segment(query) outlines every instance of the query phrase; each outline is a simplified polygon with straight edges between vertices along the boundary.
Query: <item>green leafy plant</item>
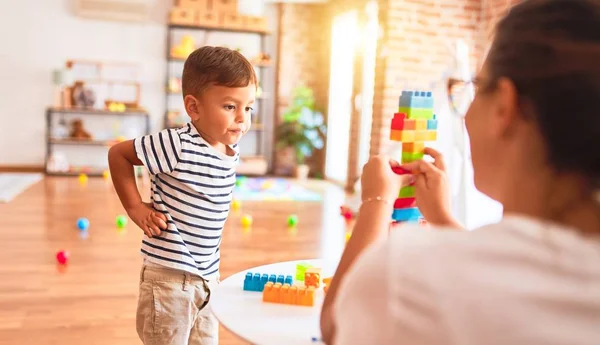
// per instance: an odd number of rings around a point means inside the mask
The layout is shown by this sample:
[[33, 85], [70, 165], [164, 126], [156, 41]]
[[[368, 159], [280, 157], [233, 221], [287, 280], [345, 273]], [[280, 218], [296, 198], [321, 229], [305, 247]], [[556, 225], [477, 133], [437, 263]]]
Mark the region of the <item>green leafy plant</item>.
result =
[[290, 147], [294, 148], [297, 164], [304, 164], [307, 158], [311, 156], [315, 150], [323, 148], [326, 131], [326, 127], [322, 113], [316, 110], [313, 90], [307, 87], [302, 86], [295, 88], [292, 103], [284, 113], [282, 118], [282, 122], [276, 129], [277, 141], [276, 147], [279, 149]]

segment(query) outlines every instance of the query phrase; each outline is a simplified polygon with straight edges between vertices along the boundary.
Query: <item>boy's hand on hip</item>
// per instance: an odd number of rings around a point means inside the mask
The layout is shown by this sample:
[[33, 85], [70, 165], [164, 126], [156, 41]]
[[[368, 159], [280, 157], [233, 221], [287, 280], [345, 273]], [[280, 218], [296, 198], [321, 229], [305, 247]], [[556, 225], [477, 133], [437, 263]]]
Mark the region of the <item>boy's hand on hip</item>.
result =
[[141, 228], [148, 237], [158, 236], [161, 234], [161, 230], [167, 229], [167, 220], [164, 214], [155, 211], [153, 208], [151, 203], [140, 203], [139, 205], [132, 208], [128, 210], [128, 214], [131, 219]]

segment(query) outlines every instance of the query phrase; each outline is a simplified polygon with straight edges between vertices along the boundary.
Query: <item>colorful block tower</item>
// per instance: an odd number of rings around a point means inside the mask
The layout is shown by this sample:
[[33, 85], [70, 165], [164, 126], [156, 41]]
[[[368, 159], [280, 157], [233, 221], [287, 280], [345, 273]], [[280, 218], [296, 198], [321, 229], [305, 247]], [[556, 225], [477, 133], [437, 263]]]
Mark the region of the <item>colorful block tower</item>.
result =
[[[413, 91], [403, 91], [399, 101], [399, 112], [394, 114], [391, 124], [391, 129], [390, 140], [402, 142], [402, 150], [401, 163], [406, 163], [422, 159], [424, 155], [425, 142], [430, 141], [435, 141], [437, 138], [437, 121], [436, 116], [433, 112], [433, 98], [431, 92]], [[421, 217], [421, 214], [416, 206], [415, 199], [415, 190], [414, 186], [406, 186], [401, 189], [394, 205], [393, 220], [399, 222], [418, 222]]]

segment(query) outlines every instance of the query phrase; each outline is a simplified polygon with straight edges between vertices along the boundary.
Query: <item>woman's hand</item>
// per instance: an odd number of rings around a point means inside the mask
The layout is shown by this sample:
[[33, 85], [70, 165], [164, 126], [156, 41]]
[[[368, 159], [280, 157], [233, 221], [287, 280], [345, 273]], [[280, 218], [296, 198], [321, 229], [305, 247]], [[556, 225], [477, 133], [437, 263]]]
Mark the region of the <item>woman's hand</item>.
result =
[[425, 154], [431, 156], [434, 160], [433, 164], [422, 160], [416, 161], [402, 165], [403, 168], [416, 173], [416, 180], [414, 184], [416, 188], [415, 195], [417, 205], [427, 222], [433, 225], [450, 226], [456, 226], [458, 223], [453, 219], [450, 209], [450, 199], [449, 186], [446, 174], [446, 167], [443, 157], [441, 153], [431, 148], [425, 148]]
[[392, 171], [392, 167], [400, 167], [399, 163], [384, 156], [373, 156], [364, 167], [361, 178], [361, 182], [362, 198], [363, 202], [367, 200], [372, 200], [378, 197], [392, 205], [399, 194], [400, 188], [414, 182], [414, 177], [410, 175], [398, 175]]

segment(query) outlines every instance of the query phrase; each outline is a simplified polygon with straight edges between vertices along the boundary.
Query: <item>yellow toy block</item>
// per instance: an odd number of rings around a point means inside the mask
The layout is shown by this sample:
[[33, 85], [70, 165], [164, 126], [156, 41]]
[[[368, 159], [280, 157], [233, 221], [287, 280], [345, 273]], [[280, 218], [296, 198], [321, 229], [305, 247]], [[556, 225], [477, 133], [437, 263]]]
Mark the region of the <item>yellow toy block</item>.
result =
[[416, 129], [417, 131], [422, 130], [427, 130], [427, 119], [416, 119]]
[[407, 142], [402, 144], [402, 152], [405, 153], [414, 153], [423, 152], [425, 147], [425, 143], [421, 141], [419, 142]]
[[309, 306], [314, 306], [315, 296], [315, 287], [306, 287], [290, 286], [289, 284], [285, 284], [268, 282], [265, 286], [263, 292], [263, 302], [294, 305]]
[[428, 131], [424, 130], [418, 130], [420, 131], [415, 131], [415, 141], [417, 142], [421, 142], [426, 141], [426, 136], [427, 138], [426, 132]]
[[320, 281], [321, 269], [317, 268], [310, 268], [306, 270], [305, 275], [305, 285], [308, 287], [320, 288]]
[[411, 130], [392, 130], [390, 134], [390, 140], [395, 141], [407, 142], [411, 142], [415, 141], [415, 131]]
[[437, 140], [437, 131], [435, 130], [427, 130], [425, 135], [426, 141], [433, 141]]

